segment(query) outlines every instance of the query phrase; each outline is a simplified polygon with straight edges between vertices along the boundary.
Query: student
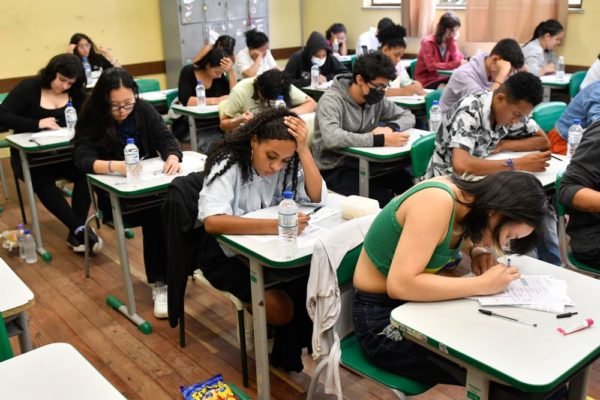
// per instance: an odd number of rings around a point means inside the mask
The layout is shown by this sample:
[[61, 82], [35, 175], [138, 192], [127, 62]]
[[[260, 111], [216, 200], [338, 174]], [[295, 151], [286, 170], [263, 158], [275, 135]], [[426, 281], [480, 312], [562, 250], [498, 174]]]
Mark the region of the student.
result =
[[590, 266], [600, 269], [600, 166], [598, 162], [600, 155], [600, 123], [595, 122], [585, 132], [577, 149], [563, 176], [558, 194], [560, 201], [568, 207], [569, 217], [569, 222], [567, 226], [567, 232], [570, 238], [570, 246], [576, 259]]
[[[231, 89], [236, 85], [237, 81], [233, 68], [233, 63], [222, 48], [213, 48], [196, 63], [184, 66], [179, 75], [178, 90], [178, 97], [181, 104], [188, 106], [194, 106], [198, 104], [195, 91], [198, 81], [202, 81], [206, 91], [206, 105], [216, 105], [228, 98]], [[213, 143], [222, 137], [218, 119], [195, 119], [198, 139], [198, 147], [201, 152], [206, 154]], [[174, 123], [173, 131], [182, 132], [189, 128], [187, 124], [187, 118], [177, 118]]]
[[[390, 324], [390, 312], [407, 301], [429, 302], [458, 299], [470, 296], [495, 294], [501, 292], [513, 281], [521, 277], [516, 266], [509, 267], [493, 258], [489, 249], [510, 247], [514, 253], [522, 254], [534, 246], [542, 235], [546, 201], [544, 191], [538, 179], [529, 174], [520, 172], [498, 172], [476, 182], [464, 181], [455, 176], [440, 177], [421, 182], [390, 202], [376, 217], [365, 238], [353, 278], [354, 287], [353, 318], [355, 333], [366, 357], [375, 365], [399, 375], [429, 383], [465, 384], [465, 370], [408, 339]], [[442, 273], [456, 266], [461, 258], [461, 250], [471, 255], [471, 269], [475, 276], [466, 278], [446, 276]]]
[[594, 62], [590, 67], [587, 72], [584, 79], [581, 84], [580, 89], [581, 90], [585, 89], [588, 85], [599, 80], [600, 80], [600, 53]]
[[348, 53], [346, 41], [346, 35], [347, 31], [345, 26], [341, 23], [333, 23], [327, 30], [325, 34], [326, 39], [329, 46], [333, 50], [334, 41], [337, 40], [338, 48], [338, 54], [344, 56]]
[[311, 69], [314, 64], [318, 65], [320, 73], [319, 78], [319, 83], [323, 83], [332, 79], [336, 75], [349, 72], [347, 68], [333, 55], [329, 46], [324, 36], [318, 32], [312, 32], [309, 37], [305, 47], [292, 55], [286, 65], [284, 72], [291, 80], [292, 84], [298, 87], [303, 87], [310, 86], [311, 82]]
[[[446, 175], [451, 168], [457, 175], [488, 175], [495, 172], [510, 170], [519, 170], [533, 172], [545, 171], [550, 157], [549, 147], [550, 143], [546, 136], [532, 119], [527, 119], [533, 108], [542, 101], [543, 87], [538, 77], [526, 72], [518, 72], [510, 77], [494, 92], [481, 92], [463, 97], [455, 107], [443, 115], [443, 120], [437, 135], [434, 152], [428, 168], [427, 177]], [[491, 154], [506, 151], [530, 151], [532, 150], [544, 151], [509, 160], [489, 160], [483, 159]]]
[[552, 144], [551, 151], [557, 154], [566, 154], [569, 128], [573, 123], [573, 119], [579, 119], [583, 129], [587, 128], [595, 122], [600, 120], [600, 81], [595, 81], [577, 94], [568, 105], [566, 109], [556, 123], [554, 128], [547, 134]]
[[442, 15], [437, 25], [435, 34], [429, 35], [422, 40], [417, 60], [414, 77], [418, 81], [426, 88], [431, 89], [437, 89], [441, 84], [445, 84], [449, 78], [445, 76], [438, 75], [437, 70], [452, 70], [467, 62], [465, 61], [458, 47], [457, 41], [459, 37], [460, 20], [456, 14], [448, 12]]
[[555, 53], [556, 48], [564, 37], [564, 29], [560, 22], [553, 19], [549, 19], [538, 24], [534, 31], [533, 36], [527, 44], [523, 47], [523, 51], [528, 71], [538, 76], [541, 76], [555, 73], [556, 67], [557, 57]]
[[272, 69], [256, 77], [242, 80], [233, 88], [228, 99], [219, 104], [220, 118], [220, 127], [225, 131], [230, 131], [247, 122], [253, 118], [255, 114], [271, 106], [271, 102], [282, 96], [290, 111], [300, 114], [314, 112], [316, 108], [316, 102], [292, 84], [283, 72], [277, 69]]
[[[277, 219], [242, 218], [243, 214], [279, 204], [284, 190], [292, 190], [297, 202], [322, 204], [326, 203], [327, 189], [307, 146], [307, 130], [304, 121], [288, 110], [270, 109], [264, 111], [216, 144], [206, 160], [204, 186], [200, 193], [198, 218], [208, 234], [265, 234], [276, 235], [278, 231]], [[310, 343], [311, 325], [306, 310], [306, 279], [278, 285], [265, 291], [265, 311], [268, 324], [277, 325], [274, 348], [271, 360], [274, 366], [281, 366], [288, 371], [302, 371], [301, 349]], [[250, 275], [248, 266], [225, 247], [221, 248], [211, 235], [199, 264], [205, 276], [216, 288], [230, 292], [245, 302], [250, 302]], [[298, 233], [302, 232], [311, 217], [298, 213]]]
[[425, 91], [420, 83], [411, 79], [406, 70], [402, 65], [400, 61], [406, 49], [406, 43], [404, 39], [406, 32], [405, 28], [400, 25], [394, 24], [378, 31], [377, 38], [381, 44], [380, 51], [386, 56], [395, 64], [397, 76], [390, 84], [389, 88], [386, 92], [386, 96], [400, 96], [425, 95]]
[[[61, 54], [52, 58], [36, 77], [23, 80], [12, 90], [0, 106], [0, 125], [12, 130], [16, 133], [26, 133], [60, 129], [66, 125], [64, 112], [69, 100], [77, 111], [81, 110], [84, 99], [85, 76], [80, 60], [72, 54]], [[84, 225], [90, 205], [90, 199], [85, 175], [76, 171], [72, 159], [46, 168], [34, 168], [30, 170], [33, 189], [43, 205], [69, 229], [67, 243], [74, 252], [81, 253], [85, 251], [84, 242]], [[71, 206], [66, 200], [64, 195], [55, 183], [61, 178], [66, 178], [74, 183]], [[23, 174], [19, 152], [11, 147], [11, 165], [17, 177], [23, 180]], [[97, 237], [94, 231], [90, 229], [90, 250], [97, 254], [102, 248], [103, 243], [101, 238]], [[29, 159], [36, 159], [33, 154]]]
[[274, 59], [269, 49], [269, 39], [265, 33], [251, 29], [245, 33], [247, 47], [238, 52], [236, 58], [235, 67], [237, 75], [244, 78], [253, 77], [273, 68], [277, 68], [277, 64]]
[[483, 91], [494, 91], [499, 88], [510, 75], [524, 66], [524, 56], [518, 43], [512, 39], [502, 39], [497, 43], [489, 54], [481, 51], [476, 53], [468, 62], [455, 70], [450, 78], [448, 84], [444, 89], [440, 101], [440, 106], [443, 111], [447, 111], [464, 96]]
[[[312, 150], [318, 166], [330, 189], [344, 195], [358, 194], [359, 176], [358, 159], [341, 155], [336, 151], [351, 146], [371, 147], [392, 146], [401, 146], [407, 143], [408, 133], [402, 132], [414, 126], [416, 118], [410, 112], [384, 99], [385, 91], [391, 81], [396, 78], [395, 66], [383, 53], [377, 52], [361, 56], [357, 59], [353, 74], [345, 74], [336, 77], [332, 86], [320, 99], [315, 121], [315, 130], [312, 146]], [[370, 181], [370, 197], [377, 199], [383, 207], [395, 194], [400, 193], [411, 184], [411, 178], [405, 175], [388, 173]]]
[[376, 51], [380, 46], [379, 40], [377, 39], [377, 35], [379, 31], [385, 28], [394, 24], [392, 20], [387, 17], [383, 17], [385, 18], [380, 19], [377, 25], [377, 28], [371, 27], [370, 26], [369, 30], [361, 34], [358, 39], [355, 51], [357, 57], [363, 54]]
[[116, 59], [110, 53], [108, 49], [102, 46], [98, 49], [92, 40], [86, 35], [82, 33], [76, 33], [71, 37], [67, 52], [68, 53], [74, 54], [82, 60], [86, 56], [92, 69], [101, 71], [113, 67], [120, 67], [120, 65]]
[[[112, 68], [103, 72], [84, 107], [76, 126], [74, 158], [78, 170], [83, 173], [127, 175], [123, 152], [128, 138], [134, 138], [141, 157], [150, 158], [160, 155], [165, 162], [163, 170], [167, 174], [173, 174], [179, 171], [182, 155], [173, 136], [153, 106], [138, 98], [137, 84], [126, 70], [119, 68]], [[166, 254], [164, 234], [159, 207], [128, 214], [125, 219], [134, 226], [142, 226], [144, 261], [148, 283], [156, 283], [153, 290], [154, 314], [158, 319], [168, 317], [166, 277]], [[111, 219], [112, 213], [110, 201], [105, 192], [98, 192], [98, 206], [105, 218]], [[124, 208], [128, 202], [122, 202]]]
[[193, 59], [191, 63], [196, 63], [206, 55], [211, 49], [215, 48], [219, 48], [224, 50], [226, 54], [232, 61], [235, 65], [236, 58], [235, 57], [235, 51], [236, 39], [230, 36], [226, 35], [221, 35], [216, 38], [214, 44], [208, 44], [202, 47]]

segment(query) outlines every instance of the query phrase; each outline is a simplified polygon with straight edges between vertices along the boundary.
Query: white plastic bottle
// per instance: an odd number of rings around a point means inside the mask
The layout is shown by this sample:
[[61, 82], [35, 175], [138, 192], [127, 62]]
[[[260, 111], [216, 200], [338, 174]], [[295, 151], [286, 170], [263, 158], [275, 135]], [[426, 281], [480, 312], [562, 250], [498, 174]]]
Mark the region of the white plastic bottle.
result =
[[27, 228], [24, 232], [25, 238], [24, 236], [25, 258], [26, 263], [31, 264], [37, 262], [37, 258], [36, 245], [35, 240]]
[[282, 95], [278, 95], [277, 98], [274, 103], [274, 108], [277, 109], [286, 109], [287, 107]]
[[291, 258], [295, 250], [297, 242], [298, 220], [298, 208], [293, 198], [293, 192], [289, 191], [283, 192], [284, 198], [278, 206], [278, 234], [284, 258]]
[[442, 122], [442, 114], [441, 109], [439, 105], [439, 100], [434, 100], [430, 109], [429, 122], [430, 132], [431, 132], [436, 134]]
[[141, 168], [140, 167], [139, 148], [135, 145], [135, 141], [132, 137], [127, 139], [127, 144], [124, 149], [124, 156], [126, 167], [127, 180], [131, 183], [140, 179]]
[[337, 38], [336, 36], [333, 40], [332, 45], [332, 51], [334, 55], [339, 57], [339, 43]]
[[92, 70], [91, 66], [88, 61], [88, 58], [83, 56], [82, 61], [87, 83], [90, 84], [91, 84], [93, 80], [92, 75]]
[[17, 227], [17, 242], [19, 249], [19, 255], [21, 259], [25, 259], [25, 244], [24, 240], [25, 238], [24, 229], [24, 225], [22, 224], [18, 224]]
[[68, 129], [70, 133], [74, 133], [75, 126], [77, 121], [77, 113], [74, 107], [73, 106], [71, 101], [69, 101], [66, 108], [65, 109], [65, 117], [67, 128]]
[[557, 81], [561, 82], [564, 81], [565, 75], [565, 61], [563, 56], [560, 56], [557, 62], [555, 71], [556, 75]]
[[320, 73], [319, 66], [315, 64], [313, 64], [313, 66], [311, 68], [311, 87], [313, 88], [317, 88], [319, 85], [319, 79]]
[[197, 80], [196, 92], [197, 102], [197, 106], [200, 107], [206, 106], [206, 89], [201, 80]]
[[573, 123], [570, 127], [568, 131], [568, 137], [567, 156], [567, 160], [569, 163], [574, 155], [581, 140], [583, 132], [583, 128], [581, 127], [579, 119], [573, 119]]

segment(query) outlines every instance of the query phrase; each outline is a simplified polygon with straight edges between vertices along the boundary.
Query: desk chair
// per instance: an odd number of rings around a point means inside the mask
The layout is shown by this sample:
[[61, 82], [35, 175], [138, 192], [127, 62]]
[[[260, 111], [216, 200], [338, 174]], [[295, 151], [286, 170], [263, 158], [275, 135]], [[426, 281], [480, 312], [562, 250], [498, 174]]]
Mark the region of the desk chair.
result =
[[171, 89], [166, 92], [166, 100], [167, 114], [163, 116], [163, 119], [168, 126], [172, 128], [172, 124], [171, 111], [170, 113], [172, 103], [178, 96], [178, 89]]
[[555, 101], [553, 102], [542, 103], [533, 108], [532, 119], [535, 120], [542, 130], [547, 133], [554, 128], [555, 123], [561, 116], [567, 107], [567, 103]]
[[6, 328], [5, 322], [2, 316], [2, 314], [0, 311], [0, 362], [4, 361], [13, 357], [13, 354]]
[[[337, 278], [340, 291], [340, 299], [341, 305], [339, 317], [334, 328], [340, 338], [341, 357], [340, 361], [341, 365], [363, 377], [373, 380], [395, 391], [399, 398], [404, 399], [423, 393], [430, 389], [433, 385], [423, 383], [391, 373], [370, 363], [364, 354], [356, 337], [353, 332], [352, 319], [352, 298], [353, 294], [352, 279], [358, 258], [362, 249], [362, 244], [346, 253], [337, 270]], [[314, 370], [306, 400], [313, 400], [320, 375], [327, 364], [328, 358], [326, 354]], [[345, 223], [335, 228], [340, 235], [344, 235]]]
[[584, 79], [587, 72], [588, 71], [578, 71], [574, 73], [573, 73], [569, 82], [569, 94], [572, 100], [578, 93], [580, 90], [581, 83], [582, 83]]
[[428, 168], [429, 162], [433, 154], [435, 144], [436, 134], [433, 133], [428, 135], [421, 137], [414, 142], [411, 147], [410, 154], [414, 182], [417, 183], [423, 180]]
[[160, 90], [160, 85], [158, 80], [156, 79], [134, 79], [137, 84], [139, 93], [143, 93], [147, 92], [158, 91]]
[[564, 265], [568, 268], [591, 276], [600, 279], [600, 270], [587, 265], [577, 260], [571, 251], [569, 251], [568, 236], [566, 232], [566, 214], [567, 214], [565, 205], [561, 203], [558, 197], [558, 193], [562, 177], [562, 173], [559, 173], [556, 178], [555, 186], [556, 208], [558, 219], [558, 226], [559, 248], [561, 260]]
[[409, 68], [409, 76], [412, 78], [410, 79], [414, 79], [414, 76], [416, 67], [417, 59], [415, 59], [410, 63]]

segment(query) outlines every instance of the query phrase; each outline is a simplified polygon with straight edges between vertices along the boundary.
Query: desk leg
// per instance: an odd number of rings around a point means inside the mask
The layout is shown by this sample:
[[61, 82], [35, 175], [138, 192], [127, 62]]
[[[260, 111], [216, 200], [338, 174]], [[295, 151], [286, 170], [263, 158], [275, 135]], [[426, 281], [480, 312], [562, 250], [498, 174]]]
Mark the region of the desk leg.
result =
[[369, 178], [370, 174], [369, 167], [369, 161], [363, 158], [359, 158], [359, 195], [365, 197], [369, 198]]
[[196, 128], [195, 121], [194, 117], [188, 116], [190, 135], [190, 141], [191, 151], [197, 152], [198, 151], [197, 140], [197, 133]]
[[117, 195], [111, 192], [110, 197], [114, 224], [117, 237], [117, 241], [118, 245], [120, 262], [122, 270], [126, 301], [125, 305], [114, 296], [108, 296], [106, 302], [113, 308], [120, 312], [137, 325], [139, 330], [143, 333], [148, 334], [152, 332], [151, 324], [143, 319], [137, 313], [128, 259], [127, 248], [125, 241], [124, 226], [119, 199]]
[[551, 91], [551, 87], [547, 86], [543, 86], [543, 102], [549, 102], [550, 100]]
[[17, 322], [22, 331], [22, 335], [19, 335], [19, 341], [22, 354], [23, 353], [33, 350], [29, 328], [28, 323], [28, 317], [26, 311], [20, 313], [17, 317]]
[[588, 384], [591, 373], [591, 367], [589, 366], [582, 370], [570, 380], [567, 400], [585, 400], [587, 397], [587, 392]]
[[269, 362], [268, 357], [266, 326], [266, 318], [264, 296], [264, 282], [263, 269], [257, 260], [250, 258], [250, 277], [254, 330], [255, 355], [257, 382], [257, 398], [260, 400], [266, 400], [270, 399]]
[[489, 396], [489, 388], [490, 384], [489, 379], [482, 374], [478, 371], [471, 369], [467, 369], [466, 388], [466, 399], [469, 400], [475, 399], [480, 400], [488, 400]]
[[23, 175], [26, 186], [30, 211], [34, 234], [37, 246], [37, 251], [41, 256], [43, 260], [47, 262], [51, 260], [51, 254], [46, 251], [43, 247], [42, 237], [39, 222], [35, 200], [35, 196], [32, 185], [31, 173], [30, 172], [27, 155], [24, 151], [20, 150], [20, 155]]

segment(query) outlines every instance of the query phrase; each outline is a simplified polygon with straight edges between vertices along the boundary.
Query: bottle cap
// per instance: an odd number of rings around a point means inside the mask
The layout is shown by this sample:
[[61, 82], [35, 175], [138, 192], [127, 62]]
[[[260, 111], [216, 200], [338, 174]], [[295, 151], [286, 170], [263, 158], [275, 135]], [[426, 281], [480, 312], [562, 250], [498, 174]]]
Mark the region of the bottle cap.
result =
[[203, 83], [202, 80], [198, 80], [197, 83], [198, 84], [202, 84]]
[[17, 229], [20, 229], [24, 227], [24, 224], [21, 223], [17, 225]]
[[277, 98], [277, 100], [283, 100], [283, 95], [278, 95]]
[[284, 191], [283, 194], [284, 199], [292, 199], [293, 197], [293, 192], [291, 191]]
[[573, 124], [576, 125], [580, 125], [581, 121], [580, 119], [573, 119]]
[[29, 229], [25, 229], [24, 232], [25, 236], [26, 235], [30, 234], [30, 230]]
[[89, 57], [86, 56], [82, 57], [83, 62], [87, 62], [88, 58]]
[[72, 103], [73, 102], [69, 101], [68, 100], [67, 107], [72, 107]]
[[437, 100], [433, 100], [432, 105], [439, 105], [439, 101]]
[[127, 138], [127, 144], [135, 144], [135, 139], [133, 138]]

